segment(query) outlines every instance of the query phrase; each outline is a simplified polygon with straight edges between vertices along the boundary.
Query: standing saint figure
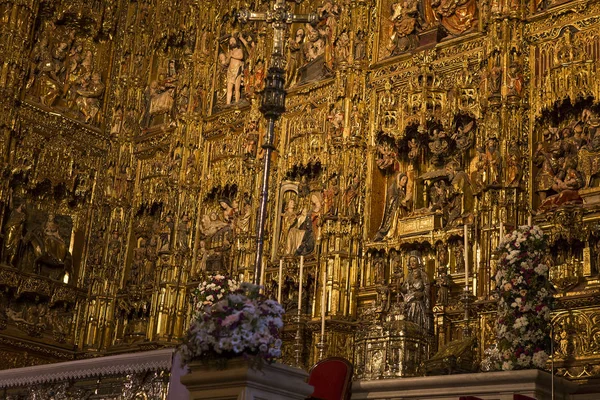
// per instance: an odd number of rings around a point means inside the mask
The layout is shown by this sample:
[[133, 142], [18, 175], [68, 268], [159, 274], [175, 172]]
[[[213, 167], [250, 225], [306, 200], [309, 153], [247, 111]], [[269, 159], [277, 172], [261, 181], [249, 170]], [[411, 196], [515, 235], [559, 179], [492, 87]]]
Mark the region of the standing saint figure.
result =
[[23, 204], [20, 204], [19, 206], [12, 210], [6, 223], [5, 228], [5, 235], [2, 258], [2, 261], [9, 265], [14, 266], [19, 250], [23, 236], [24, 225], [26, 220], [26, 213]]
[[226, 55], [225, 53], [219, 53], [219, 60], [222, 66], [227, 67], [226, 74], [227, 89], [226, 90], [226, 104], [229, 105], [232, 103], [232, 99], [235, 99], [235, 102], [239, 102], [241, 98], [241, 87], [244, 68], [244, 52], [239, 42], [239, 41], [244, 39], [242, 37], [231, 36], [229, 40], [229, 50]]
[[397, 219], [405, 214], [409, 209], [411, 200], [409, 194], [408, 182], [409, 180], [407, 174], [403, 173], [399, 173], [394, 178], [387, 191], [386, 198], [386, 204], [382, 221], [373, 241], [381, 241], [388, 235], [393, 234]]
[[400, 289], [402, 293], [404, 301], [404, 311], [406, 319], [418, 325], [425, 330], [429, 331], [431, 327], [430, 314], [430, 287], [428, 278], [423, 266], [420, 255], [417, 251], [412, 251], [408, 260], [408, 277], [402, 285]]

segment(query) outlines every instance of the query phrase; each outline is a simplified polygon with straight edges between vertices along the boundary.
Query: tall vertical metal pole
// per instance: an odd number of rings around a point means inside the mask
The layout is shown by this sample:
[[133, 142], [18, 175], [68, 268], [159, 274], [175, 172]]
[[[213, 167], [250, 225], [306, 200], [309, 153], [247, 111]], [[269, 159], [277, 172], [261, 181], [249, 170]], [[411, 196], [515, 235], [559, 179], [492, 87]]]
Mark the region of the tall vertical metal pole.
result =
[[276, 0], [271, 11], [264, 13], [259, 13], [242, 10], [237, 13], [238, 20], [243, 23], [250, 21], [264, 21], [270, 23], [274, 29], [273, 48], [260, 110], [267, 120], [267, 128], [262, 148], [265, 149], [263, 167], [263, 173], [261, 185], [261, 194], [257, 218], [257, 242], [254, 272], [254, 283], [259, 284], [261, 280], [261, 272], [264, 246], [265, 224], [267, 216], [269, 181], [271, 162], [271, 155], [274, 148], [274, 129], [276, 120], [285, 112], [285, 103], [286, 91], [284, 87], [285, 81], [284, 39], [286, 26], [294, 22], [307, 22], [314, 23], [317, 19], [317, 14], [295, 15], [289, 12], [286, 0]]

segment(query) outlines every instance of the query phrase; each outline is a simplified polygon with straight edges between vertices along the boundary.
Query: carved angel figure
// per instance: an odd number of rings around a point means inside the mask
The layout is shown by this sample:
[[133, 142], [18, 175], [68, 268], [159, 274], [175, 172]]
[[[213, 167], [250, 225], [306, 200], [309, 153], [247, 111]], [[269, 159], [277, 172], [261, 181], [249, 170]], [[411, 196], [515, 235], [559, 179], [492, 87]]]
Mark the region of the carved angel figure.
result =
[[474, 130], [473, 129], [475, 123], [474, 119], [468, 123], [458, 126], [456, 132], [452, 136], [452, 138], [455, 142], [458, 149], [463, 153], [468, 150], [471, 145], [473, 141]]

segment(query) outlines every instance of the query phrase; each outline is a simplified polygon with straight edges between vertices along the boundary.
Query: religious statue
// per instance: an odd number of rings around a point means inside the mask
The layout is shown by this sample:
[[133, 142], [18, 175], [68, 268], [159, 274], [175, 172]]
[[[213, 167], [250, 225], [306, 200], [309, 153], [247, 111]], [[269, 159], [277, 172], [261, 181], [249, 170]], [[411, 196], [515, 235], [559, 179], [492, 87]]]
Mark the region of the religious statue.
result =
[[377, 146], [378, 156], [376, 163], [380, 169], [384, 170], [392, 166], [397, 164], [397, 154], [388, 143], [384, 143]]
[[540, 209], [550, 209], [558, 206], [570, 204], [582, 204], [583, 200], [579, 195], [578, 191], [584, 187], [584, 178], [580, 171], [577, 170], [577, 160], [568, 156], [564, 162], [564, 167], [555, 175], [552, 190], [558, 194], [547, 197], [540, 206]]
[[447, 138], [446, 133], [442, 130], [434, 128], [429, 136], [430, 140], [428, 146], [432, 154], [432, 162], [437, 165], [442, 164], [444, 157], [448, 154], [449, 148], [449, 144]]
[[455, 264], [455, 273], [463, 273], [465, 272], [464, 245], [461, 241], [457, 241], [453, 247]]
[[283, 253], [286, 256], [297, 256], [310, 254], [314, 250], [315, 240], [315, 235], [313, 229], [312, 213], [310, 209], [310, 204], [306, 201], [299, 214], [296, 215], [287, 229], [287, 231], [282, 230], [282, 235], [285, 235], [285, 247]]
[[115, 272], [118, 270], [122, 245], [120, 235], [118, 229], [113, 229], [112, 236], [108, 244], [107, 259], [107, 264], [109, 271]]
[[474, 127], [475, 121], [473, 120], [468, 123], [459, 125], [456, 130], [452, 137], [456, 144], [456, 146], [463, 154], [467, 151], [471, 145], [473, 141], [474, 133]]
[[4, 229], [3, 251], [2, 256], [2, 262], [3, 262], [14, 267], [23, 241], [24, 227], [27, 215], [23, 204], [20, 204], [12, 210], [5, 224]]
[[177, 227], [177, 239], [176, 239], [179, 250], [187, 250], [189, 246], [188, 242], [189, 242], [190, 233], [191, 229], [191, 223], [190, 218], [187, 212], [184, 212], [181, 218]]
[[174, 224], [172, 216], [169, 214], [167, 214], [163, 222], [161, 223], [159, 233], [158, 232], [159, 238], [159, 252], [168, 252], [171, 247], [171, 239], [173, 232]]
[[520, 149], [518, 143], [512, 142], [509, 146], [509, 152], [508, 150], [506, 165], [507, 163], [506, 174], [506, 183], [508, 187], [519, 187], [521, 179], [522, 173], [522, 162], [523, 162]]
[[435, 281], [435, 284], [437, 288], [437, 293], [436, 304], [439, 305], [444, 306], [448, 305], [450, 289], [451, 282], [451, 278], [447, 271], [447, 267], [440, 265], [438, 268], [438, 276]]
[[340, 192], [339, 183], [339, 179], [337, 175], [333, 175], [329, 180], [327, 186], [323, 191], [323, 212], [325, 217], [333, 217], [337, 216], [338, 210], [338, 197]]
[[385, 284], [385, 260], [383, 256], [376, 256], [373, 261], [373, 268], [372, 285], [380, 285]]
[[151, 126], [154, 117], [160, 115], [168, 115], [172, 117], [175, 109], [175, 94], [178, 78], [175, 64], [175, 60], [169, 60], [166, 75], [163, 71], [159, 74], [158, 79], [152, 81], [145, 92], [145, 108], [141, 123], [142, 127], [147, 128]]
[[400, 289], [402, 293], [404, 302], [404, 311], [406, 319], [415, 323], [428, 332], [431, 328], [430, 313], [430, 293], [428, 277], [423, 268], [421, 257], [418, 252], [412, 252], [409, 257], [408, 262], [408, 276]]
[[406, 0], [397, 2], [391, 3], [391, 14], [390, 18], [391, 26], [390, 38], [386, 48], [390, 56], [395, 56], [418, 46], [418, 39], [416, 35], [416, 31], [418, 24], [419, 13], [417, 0]]
[[244, 69], [244, 52], [240, 42], [245, 40], [241, 35], [236, 36], [231, 36], [229, 40], [229, 49], [226, 55], [225, 53], [219, 53], [219, 61], [223, 67], [226, 67], [226, 80], [227, 84], [226, 91], [226, 104], [230, 105], [233, 101], [237, 103], [241, 100], [241, 92], [242, 80]]
[[498, 139], [495, 137], [491, 137], [487, 139], [486, 156], [486, 162], [488, 169], [487, 168], [488, 185], [494, 186], [501, 185], [502, 181], [502, 159], [499, 146]]
[[335, 42], [335, 58], [337, 65], [347, 63], [350, 55], [350, 39], [349, 35], [347, 31], [343, 31], [337, 38]]
[[298, 28], [295, 33], [294, 37], [289, 40], [288, 44], [289, 56], [287, 65], [286, 78], [285, 83], [290, 87], [297, 83], [300, 77], [299, 72], [300, 67], [304, 64], [304, 58], [303, 45], [305, 37], [305, 30], [302, 28]]
[[473, 210], [473, 192], [469, 177], [465, 172], [461, 170], [458, 162], [452, 160], [446, 167], [449, 179], [451, 180], [451, 185], [448, 193], [447, 204], [445, 208], [446, 224], [449, 226], [454, 226], [459, 223], [464, 222], [464, 218], [468, 216]]
[[357, 172], [350, 177], [348, 186], [346, 188], [343, 197], [343, 201], [345, 208], [345, 213], [347, 217], [352, 219], [356, 217], [358, 212], [358, 203], [360, 191], [360, 177]]
[[393, 178], [388, 188], [386, 196], [386, 204], [382, 221], [373, 241], [381, 241], [387, 236], [392, 235], [395, 231], [396, 223], [398, 219], [408, 213], [413, 199], [408, 196], [410, 189], [408, 186], [409, 180], [407, 173], [398, 173]]
[[83, 79], [76, 90], [77, 97], [75, 102], [84, 118], [84, 122], [88, 123], [93, 121], [101, 107], [100, 100], [105, 90], [105, 86], [101, 79], [101, 75], [98, 73], [93, 73], [91, 77]]
[[447, 33], [453, 36], [457, 36], [470, 30], [476, 26], [477, 14], [477, 6], [475, 0], [430, 0], [431, 7], [433, 8], [439, 17], [442, 25]]

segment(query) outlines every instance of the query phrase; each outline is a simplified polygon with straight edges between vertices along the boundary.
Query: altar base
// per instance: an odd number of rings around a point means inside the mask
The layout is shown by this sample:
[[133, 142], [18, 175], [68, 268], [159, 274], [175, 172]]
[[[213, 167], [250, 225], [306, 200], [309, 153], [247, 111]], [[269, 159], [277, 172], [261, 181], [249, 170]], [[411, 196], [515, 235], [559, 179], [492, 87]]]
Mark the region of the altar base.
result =
[[578, 387], [576, 383], [554, 376], [554, 398], [552, 394], [552, 377], [550, 373], [538, 370], [521, 370], [517, 371], [508, 371], [435, 376], [380, 380], [358, 381], [352, 385], [352, 400], [367, 399], [383, 399], [406, 400], [410, 399], [429, 400], [457, 400], [462, 396], [474, 396], [486, 400], [513, 400], [513, 394], [522, 394], [540, 400], [566, 400], [571, 398], [570, 394], [574, 393]]

